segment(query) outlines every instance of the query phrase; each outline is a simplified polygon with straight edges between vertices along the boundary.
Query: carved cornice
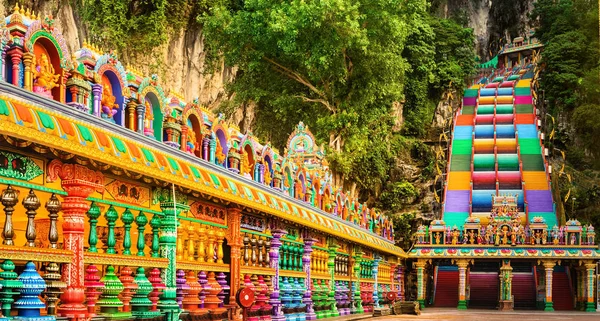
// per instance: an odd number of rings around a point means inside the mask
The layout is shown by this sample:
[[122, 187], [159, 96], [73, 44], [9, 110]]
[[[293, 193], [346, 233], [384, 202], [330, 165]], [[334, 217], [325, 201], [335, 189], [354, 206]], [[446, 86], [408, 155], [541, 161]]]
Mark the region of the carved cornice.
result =
[[140, 257], [140, 256], [99, 253], [84, 253], [84, 262], [87, 264], [110, 265], [119, 266], [144, 267], [147, 268], [167, 268], [168, 264], [168, 259], [164, 258]]
[[73, 256], [73, 252], [69, 250], [55, 249], [49, 249], [29, 247], [12, 246], [4, 245], [0, 245], [0, 259], [9, 259], [15, 261], [27, 261], [44, 262], [67, 263], [71, 263]]

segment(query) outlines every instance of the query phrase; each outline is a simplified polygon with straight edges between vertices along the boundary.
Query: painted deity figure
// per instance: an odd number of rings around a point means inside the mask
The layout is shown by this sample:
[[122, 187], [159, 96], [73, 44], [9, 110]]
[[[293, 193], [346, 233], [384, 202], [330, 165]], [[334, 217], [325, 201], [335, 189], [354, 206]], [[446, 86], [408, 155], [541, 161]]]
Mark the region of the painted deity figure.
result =
[[555, 245], [558, 245], [559, 243], [559, 230], [557, 226], [555, 225], [552, 230], [551, 235], [552, 239], [552, 243]]
[[326, 191], [325, 191], [322, 198], [322, 202], [324, 211], [328, 213], [332, 213], [331, 212], [332, 207], [331, 206], [329, 193]]
[[543, 245], [546, 245], [548, 237], [548, 233], [547, 230], [544, 229], [542, 232], [542, 240], [541, 240]]
[[50, 63], [46, 54], [41, 54], [39, 63], [37, 63], [35, 68], [33, 72], [34, 84], [34, 88], [37, 87], [40, 92], [45, 93], [49, 93], [54, 88], [58, 86], [58, 82], [60, 75], [55, 73], [54, 67]]
[[570, 233], [570, 245], [576, 245], [576, 233]]
[[460, 232], [459, 233], [458, 229], [453, 229], [452, 234], [452, 245], [456, 245], [458, 244]]
[[435, 241], [436, 243], [434, 244], [441, 244], [441, 234], [440, 232], [436, 232], [435, 235]]
[[263, 177], [265, 185], [270, 185], [270, 184], [272, 180], [269, 163], [265, 161], [264, 164], [264, 173]]
[[506, 225], [502, 227], [502, 244], [504, 245], [508, 244], [508, 240], [509, 234], [510, 234], [507, 226]]
[[187, 152], [193, 155], [196, 149], [196, 143], [197, 145], [196, 138], [196, 134], [191, 128], [187, 130], [186, 152]]
[[475, 242], [475, 233], [471, 229], [468, 233], [469, 238], [469, 242], [470, 244], [474, 244]]
[[223, 153], [223, 149], [218, 138], [216, 138], [216, 145], [215, 158], [218, 164], [224, 164], [226, 157], [227, 156]]
[[118, 110], [118, 105], [114, 102], [116, 102], [116, 98], [111, 92], [110, 87], [106, 84], [104, 84], [103, 87], [101, 103], [103, 115], [107, 118], [111, 118], [115, 115]]
[[251, 178], [251, 167], [248, 153], [245, 150], [241, 156], [241, 162], [240, 167], [241, 175], [246, 177]]
[[588, 245], [594, 245], [595, 243], [595, 233], [594, 228], [591, 224], [588, 226], [588, 230], [587, 239]]
[[154, 119], [151, 104], [147, 101], [145, 101], [144, 106], [145, 104], [144, 123], [144, 134], [148, 136], [152, 136], [153, 134], [152, 124]]

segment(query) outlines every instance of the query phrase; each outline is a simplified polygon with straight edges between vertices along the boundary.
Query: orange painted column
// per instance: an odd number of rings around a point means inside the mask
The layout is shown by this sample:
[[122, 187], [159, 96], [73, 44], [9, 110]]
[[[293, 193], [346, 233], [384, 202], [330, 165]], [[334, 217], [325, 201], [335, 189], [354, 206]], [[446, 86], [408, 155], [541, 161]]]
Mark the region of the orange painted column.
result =
[[[227, 242], [230, 247], [230, 299], [229, 304], [235, 307], [237, 307], [237, 304], [235, 299], [237, 292], [240, 288], [241, 275], [240, 266], [241, 249], [243, 245], [243, 241], [241, 235], [241, 221], [242, 211], [238, 208], [229, 208], [227, 211], [227, 232], [226, 236]], [[235, 320], [241, 320], [241, 315], [238, 313], [238, 306], [235, 310], [231, 317]]]
[[83, 166], [75, 164], [64, 164], [56, 159], [48, 164], [48, 181], [52, 182], [60, 178], [62, 187], [67, 193], [62, 203], [62, 209], [64, 222], [62, 226], [64, 249], [73, 251], [73, 258], [70, 264], [63, 265], [62, 279], [67, 283], [67, 287], [61, 296], [61, 304], [58, 310], [58, 315], [73, 320], [83, 320], [87, 318], [87, 309], [83, 302], [85, 301], [84, 286], [84, 217], [90, 206], [86, 198], [96, 191], [102, 193], [104, 189], [104, 178], [102, 173], [91, 170]]

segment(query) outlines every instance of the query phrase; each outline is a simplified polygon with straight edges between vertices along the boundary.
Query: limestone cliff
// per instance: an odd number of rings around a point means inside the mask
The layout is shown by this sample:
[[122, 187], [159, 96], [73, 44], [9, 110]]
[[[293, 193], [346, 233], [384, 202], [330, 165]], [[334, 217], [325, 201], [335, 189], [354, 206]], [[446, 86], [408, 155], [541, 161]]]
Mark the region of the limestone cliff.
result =
[[[127, 59], [127, 57], [120, 57], [124, 64], [131, 66], [145, 74], [157, 73], [160, 77], [160, 83], [165, 91], [174, 91], [183, 95], [188, 103], [198, 98], [200, 104], [213, 109], [224, 97], [224, 84], [231, 79], [235, 71], [231, 68], [221, 67], [219, 71], [211, 74], [205, 74], [204, 59], [205, 55], [202, 30], [200, 26], [193, 26], [170, 36], [167, 42], [152, 53], [135, 59]], [[83, 42], [87, 37], [87, 30], [78, 12], [68, 0], [20, 1], [9, 0], [11, 1], [0, 1], [0, 14], [4, 15], [10, 13], [16, 2], [32, 9], [37, 13], [50, 14], [55, 18], [55, 24], [62, 32], [71, 53], [80, 48]]]

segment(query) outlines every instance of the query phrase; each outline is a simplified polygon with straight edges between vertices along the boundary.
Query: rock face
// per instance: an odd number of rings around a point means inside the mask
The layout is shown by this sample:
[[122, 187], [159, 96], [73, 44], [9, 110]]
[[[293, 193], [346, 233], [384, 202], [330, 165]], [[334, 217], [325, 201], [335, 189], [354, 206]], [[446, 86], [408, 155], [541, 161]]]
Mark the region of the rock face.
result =
[[[222, 99], [226, 99], [224, 92], [224, 84], [235, 76], [235, 69], [222, 66], [218, 71], [210, 74], [205, 74], [205, 55], [202, 29], [198, 26], [194, 26], [169, 37], [167, 42], [152, 53], [133, 61], [121, 58], [123, 63], [131, 66], [145, 75], [156, 73], [160, 76], [160, 83], [165, 91], [174, 91], [183, 95], [187, 102], [192, 102], [195, 98], [199, 98], [199, 103], [210, 109], [216, 107]], [[26, 6], [41, 14], [52, 14], [55, 19], [55, 25], [61, 30], [71, 54], [80, 48], [88, 32], [77, 12], [72, 6], [70, 1], [64, 0], [46, 0], [44, 1], [36, 1], [32, 4], [25, 2]], [[15, 1], [11, 0], [7, 3], [0, 0], [0, 14], [4, 16], [12, 11]]]
[[533, 7], [534, 0], [448, 0], [441, 1], [437, 9], [438, 15], [445, 18], [450, 17], [454, 17], [464, 21], [472, 28], [476, 39], [476, 49], [478, 54], [482, 57], [482, 61], [487, 61], [490, 57], [490, 51], [494, 54], [498, 51], [501, 43], [505, 43], [506, 39], [510, 39], [522, 35], [529, 30], [528, 25], [529, 21], [527, 15]]

